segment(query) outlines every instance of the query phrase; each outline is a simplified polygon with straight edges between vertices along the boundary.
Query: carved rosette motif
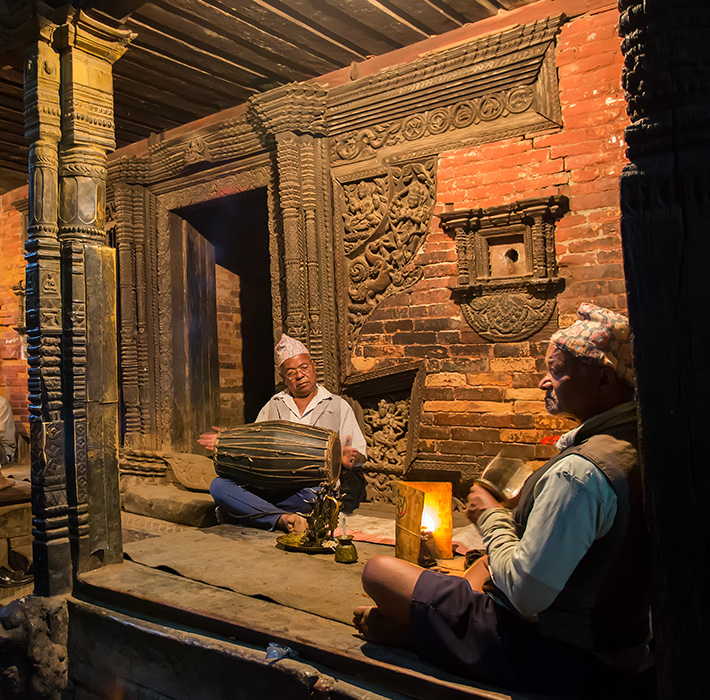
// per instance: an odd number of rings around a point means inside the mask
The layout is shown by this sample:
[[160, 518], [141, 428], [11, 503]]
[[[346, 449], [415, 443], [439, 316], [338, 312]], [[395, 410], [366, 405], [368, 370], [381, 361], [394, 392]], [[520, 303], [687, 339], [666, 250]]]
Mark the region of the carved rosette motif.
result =
[[432, 158], [425, 161], [392, 166], [386, 177], [377, 177], [340, 186], [342, 221], [342, 238], [347, 267], [347, 297], [348, 341], [351, 347], [356, 335], [372, 311], [382, 299], [417, 282], [422, 277], [422, 268], [414, 264], [414, 258], [428, 232], [436, 195], [436, 160]]
[[564, 284], [557, 275], [554, 236], [556, 222], [569, 210], [568, 199], [562, 196], [527, 200], [495, 208], [447, 212], [440, 216], [442, 229], [455, 239], [458, 263], [458, 285], [453, 288], [467, 323], [483, 338], [493, 341], [518, 341], [529, 337], [543, 328], [554, 313], [557, 294]]
[[453, 105], [440, 107], [433, 110], [414, 114], [405, 118], [379, 124], [373, 127], [347, 133], [332, 140], [331, 154], [334, 159], [346, 161], [370, 157], [382, 148], [395, 146], [430, 136], [435, 136], [496, 120], [514, 114], [522, 114], [533, 106], [534, 92], [530, 85], [517, 85], [507, 90], [491, 92], [483, 96], [461, 101]]

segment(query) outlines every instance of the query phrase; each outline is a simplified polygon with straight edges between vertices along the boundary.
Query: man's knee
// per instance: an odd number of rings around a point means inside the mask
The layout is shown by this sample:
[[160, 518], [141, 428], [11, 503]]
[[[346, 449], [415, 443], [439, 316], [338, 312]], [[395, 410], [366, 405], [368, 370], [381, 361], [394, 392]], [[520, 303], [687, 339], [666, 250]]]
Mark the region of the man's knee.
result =
[[378, 555], [368, 560], [365, 565], [362, 575], [362, 582], [365, 590], [369, 595], [371, 587], [379, 585], [387, 578], [387, 573], [390, 569], [389, 565], [393, 558], [388, 556]]

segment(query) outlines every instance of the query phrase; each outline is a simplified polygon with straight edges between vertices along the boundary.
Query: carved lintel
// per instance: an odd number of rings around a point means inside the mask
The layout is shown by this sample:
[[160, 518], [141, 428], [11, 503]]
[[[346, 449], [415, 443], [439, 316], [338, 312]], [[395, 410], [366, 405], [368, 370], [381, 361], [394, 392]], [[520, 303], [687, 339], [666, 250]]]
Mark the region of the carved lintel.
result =
[[452, 288], [468, 324], [484, 338], [494, 341], [515, 341], [524, 339], [541, 330], [551, 318], [555, 308], [557, 295], [564, 286], [564, 281], [558, 278], [555, 254], [554, 233], [556, 222], [570, 209], [567, 197], [559, 196], [524, 200], [508, 205], [484, 209], [468, 209], [440, 214], [442, 230], [455, 238], [458, 263], [458, 284]]
[[326, 113], [331, 139], [333, 164], [338, 165], [376, 157], [381, 150], [386, 149], [410, 153], [417, 148], [417, 156], [444, 150], [454, 143], [459, 148], [462, 140], [482, 141], [549, 128], [551, 124], [562, 125], [554, 55], [554, 40], [564, 18], [557, 16], [476, 39], [442, 51], [434, 52], [410, 63], [393, 67], [363, 79], [332, 88], [329, 94]]

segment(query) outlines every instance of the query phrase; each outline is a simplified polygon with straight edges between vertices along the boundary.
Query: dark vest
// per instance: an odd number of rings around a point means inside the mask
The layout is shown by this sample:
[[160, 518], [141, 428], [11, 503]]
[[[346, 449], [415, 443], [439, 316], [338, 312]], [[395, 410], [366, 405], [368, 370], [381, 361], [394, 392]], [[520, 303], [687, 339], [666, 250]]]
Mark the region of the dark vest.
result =
[[595, 541], [572, 573], [568, 581], [551, 606], [537, 615], [541, 634], [576, 646], [597, 651], [612, 651], [630, 648], [643, 642], [649, 634], [649, 544], [643, 509], [636, 420], [592, 433], [583, 426], [575, 436], [573, 444], [548, 462], [530, 477], [523, 486], [519, 503], [514, 512], [518, 537], [522, 536], [534, 504], [534, 487], [541, 477], [562, 458], [571, 454], [579, 454], [590, 460], [606, 477], [617, 495], [617, 512], [611, 529], [605, 536]]

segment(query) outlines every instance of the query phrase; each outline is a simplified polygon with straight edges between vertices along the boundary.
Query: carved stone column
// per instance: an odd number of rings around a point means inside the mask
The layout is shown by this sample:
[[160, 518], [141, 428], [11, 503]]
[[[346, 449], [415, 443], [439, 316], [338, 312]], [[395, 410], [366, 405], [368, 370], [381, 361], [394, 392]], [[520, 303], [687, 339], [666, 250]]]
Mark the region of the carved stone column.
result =
[[26, 246], [26, 316], [29, 374], [28, 383], [32, 468], [32, 499], [36, 593], [50, 595], [65, 591], [72, 585], [68, 518], [69, 506], [67, 501], [62, 406], [61, 358], [62, 314], [60, 248], [57, 236], [58, 144], [60, 137], [60, 59], [51, 46], [53, 25], [39, 17], [39, 41], [28, 48], [24, 71], [26, 136], [29, 142], [29, 183], [28, 238]]
[[337, 355], [334, 276], [333, 271], [333, 242], [328, 147], [324, 114], [327, 91], [315, 85], [293, 84], [253, 98], [250, 107], [269, 138], [275, 140], [280, 204], [284, 242], [284, 266], [285, 332], [304, 341], [308, 346], [317, 366], [319, 379], [327, 382], [330, 387], [336, 389], [339, 379]]
[[118, 415], [115, 251], [106, 244], [105, 230], [106, 153], [115, 148], [111, 65], [124, 53], [132, 34], [124, 30], [114, 30], [90, 18], [82, 12], [71, 12], [68, 21], [55, 30], [54, 45], [60, 55], [61, 79], [62, 136], [59, 152], [59, 239], [61, 248], [63, 327], [62, 363], [64, 387], [64, 416], [66, 423], [66, 462], [70, 536], [75, 573], [122, 560], [117, 458], [117, 425]]
[[701, 698], [707, 685], [705, 669], [710, 647], [705, 621], [710, 617], [710, 565], [708, 501], [710, 497], [707, 436], [707, 394], [710, 383], [710, 366], [707, 355], [710, 333], [704, 309], [708, 293], [708, 223], [710, 219], [710, 46], [710, 5], [704, 0], [621, 0], [620, 30], [625, 61], [623, 76], [632, 123], [626, 132], [629, 162], [621, 178], [622, 236], [640, 401], [646, 508], [651, 535], [654, 578], [654, 637], [657, 648], [658, 698]]

